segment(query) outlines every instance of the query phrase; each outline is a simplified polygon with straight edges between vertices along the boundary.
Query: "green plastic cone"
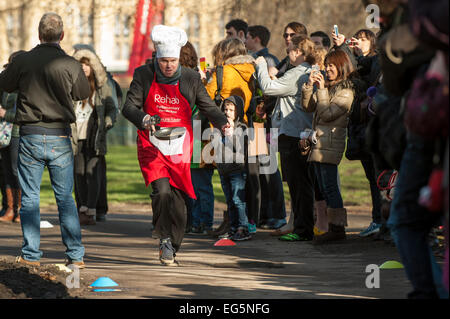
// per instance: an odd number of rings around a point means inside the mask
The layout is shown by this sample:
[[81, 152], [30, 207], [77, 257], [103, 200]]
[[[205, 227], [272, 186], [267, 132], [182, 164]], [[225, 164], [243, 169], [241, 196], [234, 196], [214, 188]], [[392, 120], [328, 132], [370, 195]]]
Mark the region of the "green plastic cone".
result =
[[404, 267], [401, 263], [393, 260], [389, 261], [387, 261], [383, 263], [380, 267], [380, 269], [403, 269]]

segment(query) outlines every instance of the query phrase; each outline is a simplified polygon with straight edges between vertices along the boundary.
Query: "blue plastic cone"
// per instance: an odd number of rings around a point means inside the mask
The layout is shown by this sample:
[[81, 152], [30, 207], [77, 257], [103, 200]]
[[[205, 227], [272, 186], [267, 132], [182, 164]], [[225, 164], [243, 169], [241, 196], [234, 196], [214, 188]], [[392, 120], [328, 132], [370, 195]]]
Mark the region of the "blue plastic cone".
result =
[[118, 284], [111, 279], [107, 277], [99, 277], [95, 282], [90, 285], [90, 287], [109, 287], [118, 286]]

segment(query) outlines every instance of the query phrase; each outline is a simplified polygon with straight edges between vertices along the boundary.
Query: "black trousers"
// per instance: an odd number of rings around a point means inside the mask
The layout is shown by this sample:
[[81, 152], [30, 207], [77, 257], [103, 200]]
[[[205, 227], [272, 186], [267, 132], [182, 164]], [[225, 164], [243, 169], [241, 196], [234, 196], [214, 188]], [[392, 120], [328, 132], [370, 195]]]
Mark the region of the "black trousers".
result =
[[5, 184], [4, 188], [18, 189], [20, 188], [18, 176], [17, 164], [18, 158], [19, 140], [21, 139], [18, 137], [12, 137], [10, 143], [7, 147], [0, 149], [1, 157], [2, 158], [1, 165], [3, 174], [3, 178], [2, 182]]
[[247, 169], [246, 192], [247, 216], [249, 221], [253, 220], [257, 226], [259, 224], [261, 201], [261, 193], [259, 167], [259, 162], [258, 157], [252, 157], [252, 160], [256, 162], [251, 164], [250, 159], [247, 165]]
[[[0, 157], [0, 186], [2, 197], [2, 211], [6, 209], [7, 207], [6, 189], [5, 186], [5, 179], [4, 175], [5, 173], [3, 167], [3, 158]], [[0, 155], [1, 157], [1, 153]]]
[[261, 221], [266, 220], [271, 218], [278, 219], [282, 219], [286, 218], [286, 214], [284, 194], [280, 171], [277, 169], [276, 173], [270, 174], [260, 174], [261, 196], [261, 210], [260, 219]]
[[281, 160], [281, 165], [283, 177], [287, 182], [291, 198], [291, 205], [294, 216], [294, 233], [307, 238], [313, 238], [314, 216], [314, 187], [315, 177], [312, 163], [306, 161], [309, 156], [302, 156], [298, 145], [299, 139], [282, 135], [279, 138], [279, 148]]
[[99, 160], [98, 161], [98, 170], [100, 177], [100, 187], [96, 209], [97, 216], [98, 215], [103, 215], [107, 214], [108, 210], [107, 191], [107, 181], [106, 170], [107, 172], [106, 161], [105, 156], [98, 156]]
[[151, 182], [152, 192], [150, 196], [152, 200], [153, 219], [152, 222], [154, 227], [153, 232], [153, 236], [161, 239], [170, 238], [173, 246], [177, 252], [180, 248], [184, 236], [187, 218], [186, 203], [187, 195], [182, 191], [171, 186], [168, 178], [162, 178]]
[[316, 175], [315, 174], [314, 181], [314, 194], [315, 201], [320, 201], [325, 200], [325, 198], [321, 192], [320, 190], [319, 181]]
[[99, 156], [95, 156], [95, 151], [89, 149], [86, 145], [86, 140], [79, 140], [78, 145], [79, 149], [78, 154], [74, 157], [75, 185], [75, 195], [78, 209], [82, 206], [86, 206], [89, 208], [96, 208], [100, 191], [101, 179], [100, 168], [99, 164], [100, 160]]
[[373, 160], [369, 159], [367, 160], [361, 160], [362, 165], [364, 169], [366, 177], [369, 181], [372, 201], [373, 208], [372, 209], [372, 221], [376, 223], [382, 223], [381, 208], [382, 199], [380, 191], [377, 185], [377, 177], [382, 172], [377, 172], [375, 168]]

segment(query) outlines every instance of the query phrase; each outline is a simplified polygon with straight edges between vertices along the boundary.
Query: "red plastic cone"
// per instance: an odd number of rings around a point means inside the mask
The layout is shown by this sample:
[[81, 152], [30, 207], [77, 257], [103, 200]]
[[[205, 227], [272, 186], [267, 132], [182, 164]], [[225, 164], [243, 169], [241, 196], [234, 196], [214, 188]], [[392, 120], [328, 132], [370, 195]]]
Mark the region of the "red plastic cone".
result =
[[236, 244], [236, 243], [229, 239], [221, 239], [215, 243], [214, 246], [235, 246]]

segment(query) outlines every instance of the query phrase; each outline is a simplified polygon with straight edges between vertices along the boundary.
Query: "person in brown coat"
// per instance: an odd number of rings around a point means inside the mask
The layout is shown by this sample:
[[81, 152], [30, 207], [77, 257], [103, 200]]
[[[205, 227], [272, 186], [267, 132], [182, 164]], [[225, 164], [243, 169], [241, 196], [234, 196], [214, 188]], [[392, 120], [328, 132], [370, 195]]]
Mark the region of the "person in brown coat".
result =
[[[339, 49], [327, 54], [325, 59], [326, 75], [327, 79], [318, 71], [311, 73], [308, 83], [303, 84], [302, 90], [303, 108], [308, 112], [314, 112], [313, 125], [313, 133], [309, 138], [312, 145], [308, 161], [313, 162], [319, 185], [319, 189], [324, 196], [327, 204], [328, 232], [316, 238], [316, 244], [332, 240], [345, 239], [345, 226], [347, 226], [347, 215], [338, 184], [338, 166], [345, 151], [348, 120], [354, 97], [354, 88], [350, 77], [354, 71], [352, 64], [347, 54]], [[314, 93], [313, 84], [317, 85], [317, 89]]]

